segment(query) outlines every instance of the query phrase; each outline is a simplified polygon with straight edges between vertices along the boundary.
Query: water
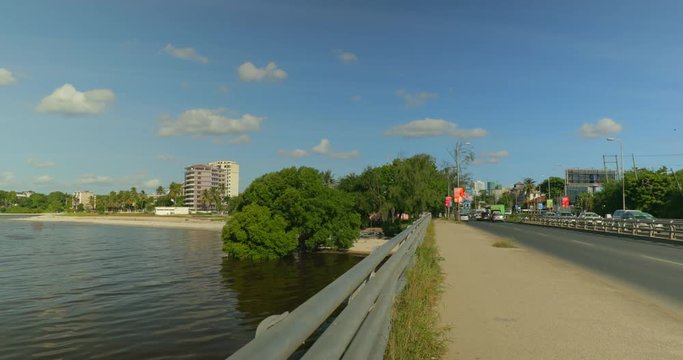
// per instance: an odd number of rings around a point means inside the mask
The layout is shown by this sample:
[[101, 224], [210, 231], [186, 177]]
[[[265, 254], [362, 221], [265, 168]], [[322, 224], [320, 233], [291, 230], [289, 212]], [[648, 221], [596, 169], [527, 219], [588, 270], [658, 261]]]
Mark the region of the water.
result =
[[291, 260], [260, 263], [246, 262], [223, 258], [219, 233], [206, 231], [57, 223], [20, 222], [0, 218], [0, 359], [48, 358], [85, 359], [130, 358], [161, 359], [223, 359], [251, 339], [260, 320], [270, 315], [290, 311], [359, 261], [358, 257], [328, 254], [313, 255]]

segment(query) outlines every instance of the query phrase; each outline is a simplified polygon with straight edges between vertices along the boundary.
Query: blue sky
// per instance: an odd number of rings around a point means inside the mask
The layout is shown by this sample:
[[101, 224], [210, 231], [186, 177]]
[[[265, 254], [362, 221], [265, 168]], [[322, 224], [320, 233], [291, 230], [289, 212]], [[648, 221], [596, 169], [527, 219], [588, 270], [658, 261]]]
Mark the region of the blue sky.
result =
[[429, 152], [442, 165], [453, 160], [448, 155], [456, 141], [470, 142], [478, 160], [467, 169], [477, 179], [509, 185], [528, 176], [540, 180], [549, 175], [562, 176], [564, 167], [603, 167], [602, 155], [619, 154], [619, 144], [605, 141], [609, 135], [623, 139], [627, 168], [634, 153], [638, 167], [683, 167], [683, 44], [683, 2], [677, 1], [539, 1], [192, 1], [41, 1], [0, 2], [0, 190], [64, 191], [91, 190], [101, 193], [133, 187], [147, 190], [182, 179], [184, 166], [216, 160], [236, 160], [241, 166], [241, 191], [257, 176], [289, 166], [308, 166], [331, 171], [338, 177], [391, 161], [395, 157]]

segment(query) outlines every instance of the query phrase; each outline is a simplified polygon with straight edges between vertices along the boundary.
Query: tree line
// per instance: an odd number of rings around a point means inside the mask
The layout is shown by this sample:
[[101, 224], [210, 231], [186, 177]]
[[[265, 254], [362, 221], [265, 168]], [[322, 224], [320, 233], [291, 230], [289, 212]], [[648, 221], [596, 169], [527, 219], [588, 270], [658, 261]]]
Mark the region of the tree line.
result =
[[155, 206], [183, 206], [183, 193], [182, 184], [172, 182], [168, 188], [168, 192], [162, 185], [157, 188], [154, 196], [146, 194], [144, 190], [138, 191], [135, 186], [128, 190], [112, 191], [108, 194], [95, 195], [93, 199], [87, 199], [84, 204], [80, 204], [74, 208], [75, 197], [71, 194], [57, 191], [46, 195], [29, 191], [30, 196], [23, 196], [14, 191], [8, 191], [0, 190], [0, 212], [11, 213], [74, 212], [94, 211], [99, 213], [112, 212], [152, 212]]
[[391, 235], [401, 230], [401, 215], [408, 214], [414, 218], [425, 212], [437, 213], [443, 210], [443, 198], [449, 192], [446, 172], [440, 171], [430, 155], [420, 154], [409, 158], [399, 159], [378, 167], [369, 167], [359, 174], [352, 173], [336, 181], [329, 171], [323, 172], [309, 167], [289, 168], [266, 174], [254, 180], [244, 192], [230, 202], [231, 218], [223, 229], [224, 250], [230, 255], [239, 258], [266, 259], [290, 256], [296, 253], [326, 249], [346, 249], [353, 245], [353, 241], [358, 238], [361, 226], [383, 226], [386, 235]]

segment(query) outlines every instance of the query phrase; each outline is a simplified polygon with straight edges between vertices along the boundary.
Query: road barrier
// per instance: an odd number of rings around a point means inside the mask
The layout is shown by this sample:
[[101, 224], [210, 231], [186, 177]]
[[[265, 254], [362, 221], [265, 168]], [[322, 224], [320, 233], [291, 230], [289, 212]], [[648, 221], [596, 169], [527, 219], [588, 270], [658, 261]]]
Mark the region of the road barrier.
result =
[[[406, 283], [403, 277], [405, 271], [413, 262], [415, 250], [423, 241], [431, 216], [427, 214], [418, 219], [408, 228], [377, 249], [352, 268], [290, 313], [285, 313], [268, 317], [259, 324], [255, 338], [227, 359], [286, 359], [296, 352], [300, 354], [302, 345], [315, 333], [320, 333], [303, 355], [302, 359], [383, 359], [390, 329], [391, 312], [394, 299]], [[338, 315], [329, 322], [334, 313]], [[394, 254], [389, 256], [396, 247]]]
[[585, 219], [569, 217], [548, 217], [532, 215], [526, 215], [521, 217], [521, 222], [526, 223], [540, 225], [606, 233], [622, 234], [626, 235], [657, 239], [665, 240], [683, 244], [683, 220], [677, 219], [635, 220], [593, 219]]

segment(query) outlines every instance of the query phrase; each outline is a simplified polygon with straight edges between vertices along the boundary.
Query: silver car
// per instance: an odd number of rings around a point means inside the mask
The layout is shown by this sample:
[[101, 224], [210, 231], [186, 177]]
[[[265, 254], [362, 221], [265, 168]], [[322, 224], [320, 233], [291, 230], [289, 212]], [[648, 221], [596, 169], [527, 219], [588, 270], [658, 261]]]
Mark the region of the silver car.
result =
[[504, 216], [501, 212], [497, 211], [495, 211], [491, 213], [490, 218], [492, 222], [503, 222], [505, 221], [505, 217]]
[[577, 218], [579, 221], [589, 225], [598, 225], [603, 223], [603, 219], [601, 216], [594, 212], [582, 212]]

